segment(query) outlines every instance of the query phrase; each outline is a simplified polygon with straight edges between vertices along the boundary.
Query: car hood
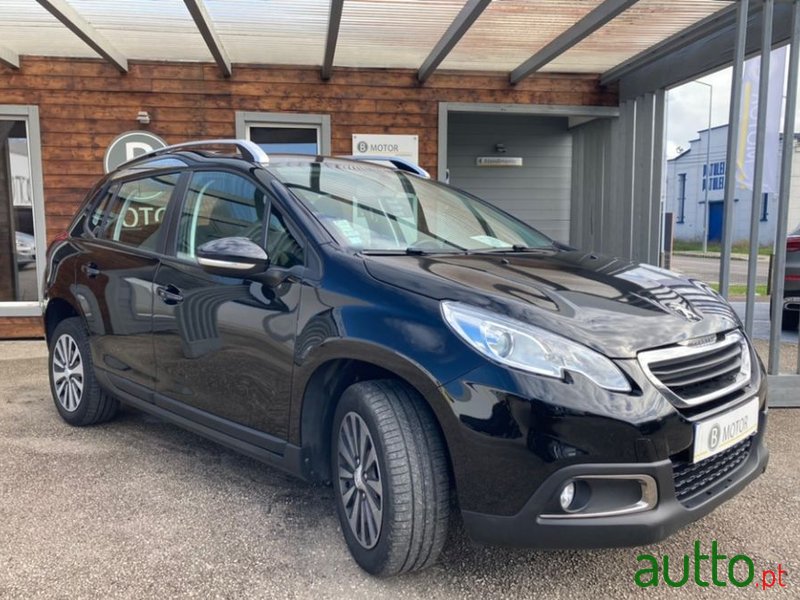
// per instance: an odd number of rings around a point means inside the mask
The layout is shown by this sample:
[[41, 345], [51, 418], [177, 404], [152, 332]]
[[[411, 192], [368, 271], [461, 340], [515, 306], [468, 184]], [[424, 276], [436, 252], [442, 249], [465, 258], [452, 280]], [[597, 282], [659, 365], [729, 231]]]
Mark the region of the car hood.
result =
[[728, 303], [705, 284], [656, 267], [575, 251], [548, 251], [454, 255], [370, 255], [364, 257], [366, 269], [376, 279], [387, 284], [439, 300], [455, 300], [482, 307], [555, 332], [593, 348], [610, 357], [631, 358], [639, 351], [731, 329], [740, 326], [740, 321]]

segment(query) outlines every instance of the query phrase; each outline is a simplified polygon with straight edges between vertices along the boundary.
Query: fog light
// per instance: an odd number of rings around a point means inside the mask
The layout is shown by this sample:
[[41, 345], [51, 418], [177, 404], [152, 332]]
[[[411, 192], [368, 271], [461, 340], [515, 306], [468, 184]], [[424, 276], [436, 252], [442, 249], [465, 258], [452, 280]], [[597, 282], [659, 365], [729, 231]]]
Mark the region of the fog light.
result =
[[570, 482], [562, 488], [560, 495], [560, 504], [563, 511], [568, 511], [570, 506], [575, 498], [575, 494], [576, 488], [574, 483]]

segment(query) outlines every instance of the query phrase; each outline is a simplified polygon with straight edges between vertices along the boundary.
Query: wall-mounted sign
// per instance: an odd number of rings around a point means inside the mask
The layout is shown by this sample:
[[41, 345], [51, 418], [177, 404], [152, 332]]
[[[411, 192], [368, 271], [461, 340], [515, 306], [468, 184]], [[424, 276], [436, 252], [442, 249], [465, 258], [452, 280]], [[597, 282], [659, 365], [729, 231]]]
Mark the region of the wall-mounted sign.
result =
[[139, 131], [136, 130], [123, 133], [116, 137], [107, 148], [104, 158], [104, 171], [108, 173], [128, 161], [158, 149], [166, 147], [167, 143], [163, 139], [156, 135], [145, 131]]
[[523, 157], [501, 156], [484, 156], [476, 158], [476, 167], [523, 167]]
[[419, 164], [418, 144], [419, 140], [417, 135], [371, 134], [352, 134], [352, 155], [357, 156], [388, 156], [405, 158], [415, 164]]

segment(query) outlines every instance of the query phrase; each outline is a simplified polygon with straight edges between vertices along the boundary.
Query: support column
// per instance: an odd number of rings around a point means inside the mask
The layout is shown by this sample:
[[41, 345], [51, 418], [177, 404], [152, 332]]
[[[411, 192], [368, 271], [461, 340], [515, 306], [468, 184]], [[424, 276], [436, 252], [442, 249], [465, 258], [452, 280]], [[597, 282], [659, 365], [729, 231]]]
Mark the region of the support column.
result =
[[722, 243], [719, 282], [721, 295], [727, 299], [729, 290], [730, 278], [730, 259], [733, 234], [733, 219], [736, 184], [735, 170], [737, 146], [740, 130], [741, 97], [743, 68], [748, 16], [749, 0], [739, 0], [737, 15], [737, 34], [733, 67], [729, 121], [729, 128], [727, 148], [727, 158], [723, 212]]
[[767, 114], [770, 68], [774, 5], [774, 0], [764, 0], [759, 84], [754, 173], [751, 208], [750, 231], [750, 242], [747, 279], [745, 329], [748, 335], [752, 335], [754, 316], [757, 266], [758, 267], [760, 207], [763, 191], [763, 184]]
[[633, 261], [652, 262], [649, 254], [650, 244], [650, 224], [652, 206], [653, 176], [655, 94], [648, 93], [636, 98], [636, 130], [634, 160], [635, 177], [632, 210], [633, 218], [630, 231]]
[[648, 264], [659, 265], [662, 233], [662, 215], [663, 211], [662, 200], [662, 195], [664, 187], [664, 179], [665, 149], [664, 141], [665, 137], [665, 114], [666, 92], [663, 88], [655, 91], [655, 107], [653, 129], [653, 160], [652, 181], [650, 203], [650, 231], [648, 243]]

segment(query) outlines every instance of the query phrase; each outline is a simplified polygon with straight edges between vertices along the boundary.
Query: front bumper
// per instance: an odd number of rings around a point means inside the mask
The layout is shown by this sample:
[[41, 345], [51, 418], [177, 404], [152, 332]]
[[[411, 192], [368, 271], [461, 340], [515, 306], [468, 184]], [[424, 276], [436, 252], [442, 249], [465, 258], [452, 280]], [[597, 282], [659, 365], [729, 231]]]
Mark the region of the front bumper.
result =
[[[753, 438], [747, 459], [732, 472], [711, 485], [690, 502], [682, 503], [676, 498], [672, 460], [664, 460], [647, 463], [582, 464], [564, 467], [547, 478], [541, 486], [517, 514], [509, 516], [500, 516], [467, 511], [462, 511], [465, 528], [472, 539], [481, 543], [549, 549], [618, 547], [644, 545], [660, 541], [686, 525], [701, 518], [738, 493], [748, 484], [766, 470], [769, 452], [764, 444], [767, 415], [761, 412], [758, 433]], [[617, 516], [562, 519], [542, 517], [550, 500], [564, 483], [578, 475], [650, 475], [658, 484], [658, 502], [653, 510]]]

